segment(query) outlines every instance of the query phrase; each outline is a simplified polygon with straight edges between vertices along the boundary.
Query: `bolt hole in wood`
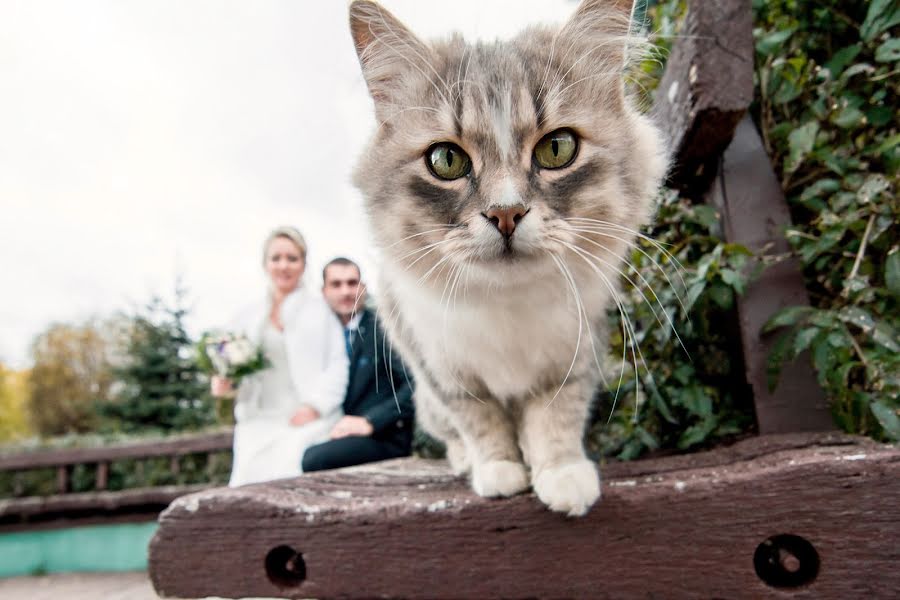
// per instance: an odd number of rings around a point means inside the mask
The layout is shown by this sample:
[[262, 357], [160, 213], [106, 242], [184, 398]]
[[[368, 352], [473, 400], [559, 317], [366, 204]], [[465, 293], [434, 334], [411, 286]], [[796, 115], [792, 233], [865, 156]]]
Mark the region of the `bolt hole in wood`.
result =
[[792, 588], [806, 585], [814, 581], [818, 573], [820, 560], [817, 552], [811, 543], [799, 536], [787, 534], [772, 536], [767, 539], [757, 547], [753, 559], [755, 570], [760, 579], [770, 586], [778, 588]]
[[287, 545], [281, 545], [269, 551], [265, 560], [265, 566], [268, 579], [277, 586], [284, 588], [297, 587], [306, 579], [306, 566], [302, 554]]

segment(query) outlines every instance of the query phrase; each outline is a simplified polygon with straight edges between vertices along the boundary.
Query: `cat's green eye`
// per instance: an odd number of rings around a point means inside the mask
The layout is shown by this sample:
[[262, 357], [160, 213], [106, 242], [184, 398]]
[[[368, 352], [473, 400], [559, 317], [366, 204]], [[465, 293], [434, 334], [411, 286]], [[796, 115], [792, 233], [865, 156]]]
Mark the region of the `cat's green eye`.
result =
[[457, 179], [466, 175], [471, 171], [471, 161], [468, 155], [456, 145], [448, 142], [442, 142], [433, 145], [426, 152], [426, 163], [433, 174], [440, 179], [449, 180]]
[[536, 145], [534, 151], [534, 158], [538, 165], [547, 169], [556, 169], [564, 167], [570, 164], [576, 155], [578, 147], [578, 140], [574, 133], [567, 129], [559, 129], [544, 136]]

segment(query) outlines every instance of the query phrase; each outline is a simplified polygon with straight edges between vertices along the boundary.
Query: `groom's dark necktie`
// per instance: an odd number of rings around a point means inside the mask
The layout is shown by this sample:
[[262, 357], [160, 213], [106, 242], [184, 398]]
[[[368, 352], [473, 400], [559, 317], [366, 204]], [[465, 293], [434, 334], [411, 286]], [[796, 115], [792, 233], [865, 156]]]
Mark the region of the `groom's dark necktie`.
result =
[[350, 328], [345, 328], [344, 331], [345, 342], [345, 346], [348, 358], [352, 356], [352, 336], [353, 332]]

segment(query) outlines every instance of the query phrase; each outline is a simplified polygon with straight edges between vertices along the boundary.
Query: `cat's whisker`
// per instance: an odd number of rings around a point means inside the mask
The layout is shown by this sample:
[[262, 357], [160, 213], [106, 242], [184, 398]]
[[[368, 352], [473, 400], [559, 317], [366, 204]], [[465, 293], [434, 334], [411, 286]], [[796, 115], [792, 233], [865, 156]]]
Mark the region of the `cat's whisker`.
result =
[[592, 355], [603, 385], [608, 387], [608, 383], [606, 377], [603, 367], [601, 366], [595, 342], [595, 338], [591, 324], [591, 321], [576, 282], [569, 271], [569, 276], [570, 286], [574, 294], [576, 300], [576, 304], [580, 306], [581, 313], [584, 315], [584, 321], [587, 326], [588, 339], [591, 345]]
[[[637, 251], [653, 263], [656, 268], [665, 278], [670, 287], [673, 291], [684, 312], [687, 312], [680, 293], [669, 277], [667, 271], [660, 265], [658, 261], [645, 251], [634, 241], [624, 238], [602, 231], [595, 229], [574, 227], [569, 230], [572, 232], [599, 235], [620, 241], [628, 245], [629, 248]], [[677, 268], [676, 273], [681, 280], [681, 290], [686, 289], [686, 283]], [[634, 268], [629, 261], [627, 264], [634, 270]], [[589, 240], [596, 244], [595, 240]]]
[[[442, 339], [444, 347], [444, 353], [447, 353], [446, 347], [447, 335], [448, 315], [453, 289], [458, 281], [462, 268], [466, 264], [466, 260], [461, 263], [456, 263], [447, 278], [448, 285], [452, 279], [454, 282], [451, 286], [451, 296], [447, 296], [447, 303], [444, 308], [442, 327]], [[465, 392], [469, 396], [481, 403], [484, 404], [484, 401], [474, 394], [462, 383], [457, 375], [451, 369], [449, 372], [457, 386]], [[439, 306], [443, 304], [443, 300], [447, 290], [446, 284], [439, 303]], [[456, 256], [463, 254], [463, 251], [457, 251]]]
[[[667, 328], [660, 318], [653, 303], [647, 297], [636, 283], [621, 270], [611, 263], [589, 252], [574, 245], [570, 245], [570, 249], [586, 257], [593, 259], [602, 263], [613, 269], [631, 285], [641, 296], [650, 309], [660, 327]], [[659, 300], [659, 296], [649, 283], [638, 270], [631, 267], [641, 281], [651, 292], [659, 305], [661, 311], [667, 320], [668, 324], [686, 355], [690, 358], [690, 354], [682, 340], [672, 320], [661, 301]]]
[[[654, 316], [661, 327], [666, 328], [657, 313], [654, 305], [628, 275], [612, 263], [572, 244], [570, 249], [579, 253], [583, 253], [593, 259], [601, 262], [614, 270], [631, 284], [634, 289], [638, 292], [650, 308]], [[682, 340], [672, 320], [661, 301], [658, 294], [638, 269], [626, 261], [626, 263], [637, 276], [644, 286], [648, 288], [659, 306], [661, 311], [667, 320], [668, 324], [686, 355], [690, 358], [690, 354]], [[595, 245], [602, 249], [607, 250], [604, 246], [589, 238], [578, 234], [573, 234], [577, 237]], [[567, 242], [561, 242], [568, 246]]]
[[438, 228], [432, 229], [414, 234], [405, 237], [400, 239], [393, 243], [385, 247], [385, 250], [388, 250], [401, 243], [410, 239], [437, 232], [444, 231], [449, 228], [453, 228], [452, 224]]
[[400, 262], [406, 259], [419, 255], [412, 263], [406, 266], [404, 270], [409, 270], [418, 262], [436, 250], [441, 246], [448, 244], [453, 240], [441, 240], [441, 241], [430, 244], [412, 251], [397, 259]]
[[[619, 311], [623, 326], [628, 334], [623, 339], [623, 347], [628, 344], [628, 340], [630, 336], [635, 378], [635, 423], [640, 403], [640, 394], [638, 360], [639, 355], [641, 364], [646, 364], [636, 336], [636, 331], [613, 284], [602, 270], [578, 252], [574, 253], [585, 262], [601, 279], [609, 291]], [[615, 409], [619, 392], [618, 387], [610, 414], [610, 420]], [[576, 247], [561, 240], [554, 240], [569, 246], [570, 250]], [[624, 373], [624, 353], [623, 351], [622, 374], [620, 378], [620, 386]], [[648, 376], [652, 377], [648, 370]]]
[[632, 235], [648, 242], [664, 255], [668, 259], [681, 271], [686, 272], [686, 270], [677, 258], [664, 248], [662, 243], [643, 233], [619, 224], [596, 219], [581, 217], [570, 217], [562, 220], [572, 223], [584, 223], [602, 228], [612, 229]]
[[421, 285], [425, 284], [432, 273], [439, 267], [441, 267], [440, 271], [437, 273], [437, 277], [441, 275], [446, 267], [452, 259], [456, 253], [452, 252], [444, 256], [421, 277], [416, 281], [416, 285]]
[[[577, 292], [573, 295], [576, 305], [576, 309], [578, 316], [578, 331], [575, 348], [572, 361], [566, 374], [559, 388], [545, 407], [549, 408], [561, 392], [573, 370], [578, 356], [578, 352], [580, 348], [583, 324], [581, 307]], [[561, 259], [554, 253], [550, 251], [550, 255], [565, 280], [570, 286], [574, 285], [569, 281], [571, 274]]]

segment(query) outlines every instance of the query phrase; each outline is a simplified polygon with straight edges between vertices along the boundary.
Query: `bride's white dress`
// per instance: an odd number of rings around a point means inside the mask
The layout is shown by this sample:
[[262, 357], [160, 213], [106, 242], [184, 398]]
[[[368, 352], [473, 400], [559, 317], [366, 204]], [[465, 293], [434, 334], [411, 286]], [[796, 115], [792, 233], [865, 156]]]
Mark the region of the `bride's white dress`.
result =
[[254, 384], [260, 386], [258, 403], [240, 412], [234, 431], [232, 474], [229, 485], [234, 486], [296, 476], [302, 472], [301, 463], [303, 454], [309, 446], [326, 441], [331, 428], [339, 418], [339, 414], [326, 416], [299, 427], [290, 424], [290, 419], [300, 406], [291, 376], [283, 333], [268, 322], [262, 333], [261, 340], [263, 351], [271, 363], [271, 367], [252, 376], [257, 379]]

